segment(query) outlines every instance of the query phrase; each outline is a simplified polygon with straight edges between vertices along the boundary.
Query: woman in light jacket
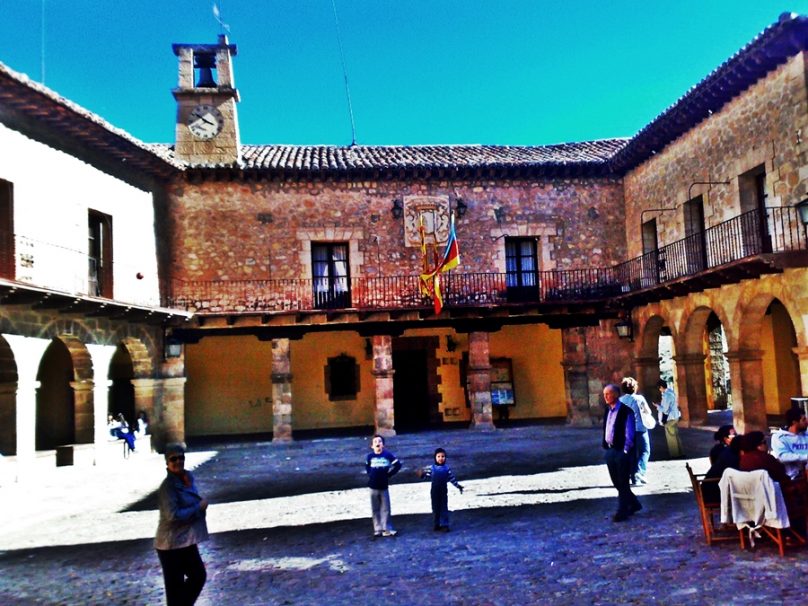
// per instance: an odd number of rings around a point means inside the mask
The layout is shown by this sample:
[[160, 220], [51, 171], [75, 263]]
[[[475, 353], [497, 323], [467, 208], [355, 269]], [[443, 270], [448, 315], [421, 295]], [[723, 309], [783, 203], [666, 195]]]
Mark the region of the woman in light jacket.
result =
[[206, 570], [196, 545], [208, 538], [206, 519], [207, 500], [200, 496], [195, 485], [193, 475], [185, 469], [185, 450], [182, 444], [169, 444], [165, 452], [167, 474], [158, 491], [159, 511], [160, 515], [155, 540], [155, 546], [163, 571], [168, 606], [193, 605], [200, 593], [206, 580]]

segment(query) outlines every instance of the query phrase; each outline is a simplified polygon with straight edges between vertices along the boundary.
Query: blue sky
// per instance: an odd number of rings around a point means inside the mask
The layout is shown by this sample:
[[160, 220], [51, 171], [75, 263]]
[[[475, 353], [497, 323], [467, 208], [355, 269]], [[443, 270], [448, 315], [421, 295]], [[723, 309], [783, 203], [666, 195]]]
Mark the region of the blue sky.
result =
[[[350, 83], [358, 144], [463, 144], [537, 145], [632, 135], [786, 11], [808, 14], [808, 0], [679, 0], [632, 2], [617, 0], [335, 0]], [[177, 80], [172, 42], [214, 43], [220, 28], [213, 16], [213, 0], [0, 0], [0, 61], [40, 82], [43, 47], [45, 85], [146, 142], [173, 142], [175, 107], [171, 91]], [[239, 46], [234, 70], [242, 101], [238, 106], [243, 143], [351, 144], [351, 131], [331, 0], [219, 0], [222, 17], [230, 25], [230, 40]]]

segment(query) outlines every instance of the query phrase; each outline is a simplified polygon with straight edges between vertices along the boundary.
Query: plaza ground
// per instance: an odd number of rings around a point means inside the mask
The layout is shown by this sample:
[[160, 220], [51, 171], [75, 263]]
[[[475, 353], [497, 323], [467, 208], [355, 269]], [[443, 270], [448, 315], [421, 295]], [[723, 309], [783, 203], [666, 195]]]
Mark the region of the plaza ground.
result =
[[[363, 462], [368, 440], [363, 437], [302, 440], [286, 445], [267, 443], [212, 443], [195, 445], [188, 459], [202, 491], [211, 500], [208, 517], [212, 538], [201, 547], [209, 578], [199, 605], [365, 605], [651, 604], [770, 604], [803, 599], [802, 579], [808, 571], [808, 551], [796, 551], [781, 559], [769, 544], [747, 553], [733, 543], [706, 547], [683, 460], [668, 460], [662, 430], [653, 430], [649, 485], [636, 489], [645, 508], [627, 523], [611, 523], [617, 500], [602, 461], [598, 428], [575, 428], [562, 425], [538, 425], [483, 432], [455, 430], [398, 435], [387, 443], [405, 464], [390, 491], [398, 537], [373, 540]], [[162, 576], [151, 542], [157, 519], [154, 492], [164, 473], [162, 458], [155, 454], [141, 453], [101, 468], [58, 468], [40, 480], [0, 486], [0, 604], [163, 604]], [[432, 532], [427, 482], [418, 481], [414, 470], [429, 463], [435, 446], [447, 448], [449, 461], [466, 490], [462, 496], [450, 486], [452, 529], [448, 534]], [[706, 470], [712, 431], [708, 428], [681, 430], [688, 458], [696, 470]], [[727, 413], [710, 415], [710, 427], [723, 422]]]

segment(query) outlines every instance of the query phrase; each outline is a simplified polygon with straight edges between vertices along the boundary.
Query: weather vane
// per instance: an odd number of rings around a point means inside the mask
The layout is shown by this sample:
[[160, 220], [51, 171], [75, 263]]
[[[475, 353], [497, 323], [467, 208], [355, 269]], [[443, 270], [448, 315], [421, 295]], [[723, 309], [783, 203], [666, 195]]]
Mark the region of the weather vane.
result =
[[223, 21], [221, 14], [221, 10], [219, 6], [221, 0], [213, 2], [213, 13], [214, 17], [219, 24], [221, 28], [222, 32], [230, 32], [230, 26]]

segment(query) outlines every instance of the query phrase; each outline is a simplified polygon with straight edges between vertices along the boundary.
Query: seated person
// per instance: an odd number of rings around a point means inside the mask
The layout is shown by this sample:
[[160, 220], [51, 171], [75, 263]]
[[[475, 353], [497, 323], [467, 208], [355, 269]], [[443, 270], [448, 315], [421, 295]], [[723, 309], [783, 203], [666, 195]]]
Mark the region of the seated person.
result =
[[125, 440], [130, 451], [135, 451], [135, 434], [130, 430], [129, 426], [122, 413], [119, 413], [117, 419], [118, 426], [111, 430], [113, 435], [117, 438]]
[[717, 443], [711, 450], [709, 454], [710, 464], [714, 465], [723, 451], [728, 447], [736, 435], [736, 431], [733, 425], [722, 425], [714, 434], [714, 439]]
[[[727, 468], [740, 469], [740, 449], [743, 436], [736, 436], [729, 441], [727, 446], [722, 449], [706, 474], [704, 479], [713, 479], [720, 480], [724, 472]], [[712, 503], [720, 503], [720, 492], [718, 481], [714, 482], [704, 482], [702, 490], [705, 502]]]
[[789, 477], [793, 480], [803, 477], [808, 457], [808, 436], [805, 432], [808, 427], [808, 421], [805, 415], [801, 410], [793, 408], [787, 411], [785, 416], [786, 424], [784, 428], [772, 433], [772, 453], [784, 466]]
[[137, 419], [137, 425], [136, 434], [138, 438], [146, 436], [149, 432], [149, 426], [148, 417], [145, 411], [139, 411]]
[[118, 437], [116, 434], [116, 430], [120, 429], [121, 425], [115, 418], [112, 414], [108, 414], [107, 426], [108, 432], [111, 438], [118, 439]]
[[[740, 471], [751, 471], [759, 469], [765, 469], [773, 481], [779, 483], [787, 508], [789, 520], [793, 529], [801, 535], [805, 537], [806, 529], [806, 514], [805, 509], [806, 497], [805, 482], [794, 482], [787, 473], [785, 465], [769, 453], [763, 432], [754, 431], [742, 436], [740, 464]], [[736, 437], [735, 441], [741, 439]]]

